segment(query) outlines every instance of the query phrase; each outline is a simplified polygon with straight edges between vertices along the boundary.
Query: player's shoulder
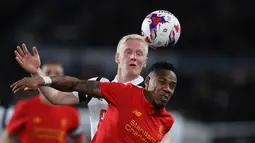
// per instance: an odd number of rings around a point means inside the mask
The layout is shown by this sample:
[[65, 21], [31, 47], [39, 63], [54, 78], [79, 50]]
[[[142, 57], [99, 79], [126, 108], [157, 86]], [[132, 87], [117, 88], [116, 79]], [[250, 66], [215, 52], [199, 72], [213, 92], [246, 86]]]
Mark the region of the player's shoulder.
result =
[[166, 117], [160, 119], [162, 124], [167, 128], [168, 131], [173, 125], [174, 123], [174, 118], [170, 115]]
[[72, 113], [77, 113], [78, 111], [79, 110], [75, 107], [71, 106], [62, 106], [62, 110], [66, 110], [64, 111]]
[[101, 77], [99, 75], [98, 77], [94, 77], [87, 80], [93, 80], [103, 82], [110, 82], [110, 80], [105, 77]]
[[16, 106], [19, 107], [28, 107], [34, 104], [39, 104], [37, 102], [39, 101], [39, 97], [37, 96], [32, 97], [27, 99], [22, 99], [18, 101], [17, 100]]
[[131, 91], [131, 89], [133, 93], [133, 90], [142, 90], [144, 89], [140, 87], [131, 83], [123, 84], [125, 83], [115, 82], [110, 82], [112, 83], [108, 83], [114, 86], [112, 87], [121, 87], [121, 89], [127, 89]]
[[61, 105], [63, 106], [57, 106], [59, 114], [60, 113], [61, 113], [60, 116], [62, 116], [68, 120], [72, 122], [72, 124], [78, 124], [80, 121], [80, 113], [78, 108], [71, 106], [65, 106]]
[[68, 114], [72, 116], [77, 116], [79, 113], [78, 109], [76, 107], [70, 106], [60, 106], [60, 109], [66, 113], [70, 113]]
[[72, 111], [76, 111], [78, 109], [72, 106], [67, 105], [63, 105], [61, 106], [57, 106], [63, 109], [65, 109], [69, 111], [69, 110]]
[[164, 108], [162, 114], [161, 112], [161, 117], [162, 117], [164, 118], [160, 118], [166, 121], [167, 122], [174, 122], [174, 118], [171, 113]]
[[132, 84], [133, 83], [129, 83], [125, 85], [128, 87], [126, 88], [131, 88], [137, 90], [144, 90], [141, 86]]

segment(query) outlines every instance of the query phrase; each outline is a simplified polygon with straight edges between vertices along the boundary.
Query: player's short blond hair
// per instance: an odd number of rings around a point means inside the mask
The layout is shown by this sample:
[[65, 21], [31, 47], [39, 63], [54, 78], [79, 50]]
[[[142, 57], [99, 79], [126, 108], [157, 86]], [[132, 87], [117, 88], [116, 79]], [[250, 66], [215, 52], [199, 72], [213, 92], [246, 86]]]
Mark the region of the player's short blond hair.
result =
[[131, 34], [127, 35], [123, 37], [122, 38], [119, 42], [117, 46], [117, 53], [119, 53], [122, 49], [123, 46], [126, 41], [132, 39], [136, 39], [141, 40], [144, 45], [145, 49], [145, 53], [146, 57], [148, 54], [149, 46], [147, 42], [145, 41], [144, 37], [140, 36], [142, 35], [134, 34]]

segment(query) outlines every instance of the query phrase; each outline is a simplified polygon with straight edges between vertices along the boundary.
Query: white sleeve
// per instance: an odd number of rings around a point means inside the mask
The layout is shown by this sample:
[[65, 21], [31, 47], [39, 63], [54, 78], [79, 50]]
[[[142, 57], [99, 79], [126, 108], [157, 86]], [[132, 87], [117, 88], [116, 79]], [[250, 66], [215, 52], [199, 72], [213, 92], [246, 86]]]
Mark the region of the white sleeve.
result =
[[[79, 99], [81, 99], [80, 102], [84, 101], [88, 96], [89, 95], [80, 95], [78, 92], [74, 91], [73, 90], [72, 94]], [[101, 77], [94, 77], [87, 80], [94, 80], [94, 81], [99, 79], [100, 82], [110, 82], [107, 78]], [[82, 99], [80, 98], [83, 97]]]

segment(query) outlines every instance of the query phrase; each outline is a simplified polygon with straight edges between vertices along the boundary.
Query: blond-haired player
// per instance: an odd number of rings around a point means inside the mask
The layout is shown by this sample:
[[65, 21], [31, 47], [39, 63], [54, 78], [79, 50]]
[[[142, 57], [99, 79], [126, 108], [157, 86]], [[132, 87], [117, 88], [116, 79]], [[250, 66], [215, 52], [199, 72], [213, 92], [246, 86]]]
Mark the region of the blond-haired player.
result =
[[[139, 76], [142, 70], [146, 65], [147, 61], [148, 49], [148, 45], [146, 41], [144, 41], [143, 37], [139, 35], [135, 34], [130, 34], [132, 35], [127, 35], [122, 38], [119, 42], [117, 46], [117, 49], [115, 57], [115, 62], [116, 62], [118, 66], [117, 70], [117, 74], [112, 82], [131, 83], [139, 86], [144, 81], [143, 77]], [[87, 97], [88, 106], [90, 112], [91, 132], [91, 139], [94, 136], [101, 122], [104, 118], [108, 105], [108, 104], [105, 100], [101, 99], [93, 98], [91, 100]], [[110, 80], [108, 80], [104, 78], [96, 77], [91, 80], [106, 81], [106, 82]]]

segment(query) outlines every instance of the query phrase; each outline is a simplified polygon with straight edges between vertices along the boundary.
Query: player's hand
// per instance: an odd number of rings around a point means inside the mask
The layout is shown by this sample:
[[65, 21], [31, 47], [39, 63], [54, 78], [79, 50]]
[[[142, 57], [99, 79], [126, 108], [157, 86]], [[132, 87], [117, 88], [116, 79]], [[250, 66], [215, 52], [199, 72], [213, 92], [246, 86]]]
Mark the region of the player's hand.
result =
[[40, 55], [39, 57], [38, 51], [35, 46], [34, 48], [33, 46], [33, 55], [29, 52], [25, 44], [23, 42], [22, 47], [22, 48], [19, 46], [17, 46], [17, 50], [14, 51], [14, 53], [16, 56], [15, 58], [21, 67], [28, 72], [32, 74], [35, 74], [38, 70], [39, 69], [41, 64], [40, 59]]
[[39, 87], [44, 85], [45, 82], [44, 81], [42, 77], [27, 77], [23, 78], [23, 79], [16, 82], [10, 86], [12, 89], [12, 90], [14, 93], [23, 91], [34, 90], [38, 89]]

